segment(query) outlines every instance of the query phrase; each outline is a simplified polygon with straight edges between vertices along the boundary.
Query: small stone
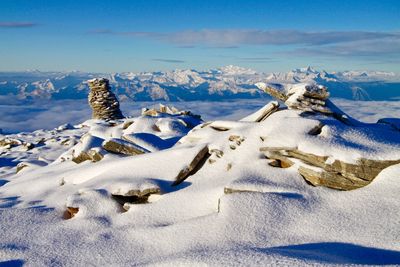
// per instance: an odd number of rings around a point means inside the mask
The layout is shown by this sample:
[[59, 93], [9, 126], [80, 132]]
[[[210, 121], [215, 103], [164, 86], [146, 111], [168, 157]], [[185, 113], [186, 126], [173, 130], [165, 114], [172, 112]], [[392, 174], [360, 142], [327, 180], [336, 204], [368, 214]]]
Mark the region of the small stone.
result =
[[67, 207], [65, 213], [64, 211], [64, 215], [63, 218], [67, 220], [67, 219], [71, 219], [72, 218], [79, 212], [79, 208], [77, 207]]
[[228, 163], [226, 169], [228, 171], [232, 168], [232, 164], [230, 163]]

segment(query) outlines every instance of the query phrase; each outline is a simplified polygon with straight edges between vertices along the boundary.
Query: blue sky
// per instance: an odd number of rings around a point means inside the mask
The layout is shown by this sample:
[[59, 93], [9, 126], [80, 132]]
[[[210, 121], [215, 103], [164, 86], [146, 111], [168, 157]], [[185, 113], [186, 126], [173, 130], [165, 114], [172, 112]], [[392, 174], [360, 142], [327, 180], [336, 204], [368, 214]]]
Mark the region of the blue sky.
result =
[[76, 70], [100, 72], [145, 71], [165, 70], [181, 68], [207, 69], [231, 64], [263, 71], [283, 71], [310, 65], [320, 69], [333, 70], [355, 69], [400, 71], [400, 1], [355, 1], [289, 1], [216, 1], [161, 1], [121, 1], [86, 0], [78, 1], [34, 0], [0, 0], [0, 71], [32, 69], [47, 70]]

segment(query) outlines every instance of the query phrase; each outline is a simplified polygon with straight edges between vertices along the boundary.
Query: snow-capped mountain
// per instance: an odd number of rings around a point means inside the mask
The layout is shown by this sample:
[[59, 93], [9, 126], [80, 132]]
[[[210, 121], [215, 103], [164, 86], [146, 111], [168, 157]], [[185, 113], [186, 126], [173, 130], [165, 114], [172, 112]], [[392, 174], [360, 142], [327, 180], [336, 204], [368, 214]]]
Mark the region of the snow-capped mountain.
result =
[[[230, 65], [221, 68], [204, 71], [190, 70], [177, 70], [162, 72], [145, 72], [135, 73], [131, 72], [108, 74], [101, 73], [67, 72], [42, 72], [38, 71], [16, 72], [6, 72], [0, 73], [0, 95], [14, 96], [19, 99], [75, 99], [86, 98], [88, 91], [86, 80], [101, 76], [109, 79], [112, 86], [121, 100], [130, 99], [138, 101], [153, 101], [164, 100], [168, 101], [209, 100], [215, 100], [249, 98], [259, 98], [265, 96], [263, 92], [257, 89], [254, 84], [261, 81], [268, 82], [284, 82], [288, 83], [309, 82], [314, 82], [328, 86], [333, 96], [350, 99], [355, 98], [359, 100], [380, 100], [398, 96], [400, 76], [391, 72], [348, 71], [331, 73], [317, 70], [311, 67], [295, 69], [288, 72], [260, 73], [253, 70]], [[358, 97], [367, 95], [368, 97]]]

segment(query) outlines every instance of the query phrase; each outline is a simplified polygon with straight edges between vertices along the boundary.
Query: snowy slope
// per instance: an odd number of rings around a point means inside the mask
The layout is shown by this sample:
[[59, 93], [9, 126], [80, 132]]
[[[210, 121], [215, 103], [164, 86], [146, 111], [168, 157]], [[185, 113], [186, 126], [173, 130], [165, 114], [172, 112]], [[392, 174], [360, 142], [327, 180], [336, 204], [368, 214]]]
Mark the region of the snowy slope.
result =
[[[294, 266], [367, 264], [371, 265], [400, 264], [400, 204], [398, 200], [400, 164], [394, 165], [382, 171], [374, 181], [366, 187], [346, 192], [311, 186], [296, 171], [296, 165], [285, 169], [273, 167], [259, 151], [262, 146], [295, 146], [335, 158], [348, 160], [360, 157], [387, 159], [400, 157], [400, 132], [384, 124], [367, 124], [354, 128], [340, 123], [331, 117], [306, 116], [297, 110], [286, 109], [273, 114], [262, 122], [240, 121], [218, 121], [198, 125], [189, 132], [180, 115], [142, 116], [109, 123], [90, 120], [78, 126], [64, 126], [52, 131], [42, 131], [11, 137], [34, 143], [39, 138], [45, 138], [42, 144], [27, 152], [20, 145], [1, 153], [19, 161], [48, 158], [41, 166], [27, 166], [14, 175], [16, 167], [11, 160], [2, 170], [0, 193], [0, 259], [14, 265], [23, 264], [38, 266], [126, 265], [187, 266], [264, 266], [269, 265]], [[173, 147], [135, 156], [107, 154], [98, 162], [87, 161], [77, 164], [65, 156], [80, 150], [86, 139], [79, 140], [79, 136], [89, 134], [101, 140], [146, 132], [164, 139], [185, 135]], [[146, 203], [120, 205], [111, 195], [159, 187], [161, 194], [152, 194]], [[211, 155], [201, 168], [177, 186], [171, 186], [179, 172], [190, 166], [192, 158], [207, 145]], [[327, 126], [318, 137], [307, 133], [322, 122]], [[78, 207], [78, 212], [70, 219], [65, 219], [63, 215], [67, 207]], [[243, 192], [227, 193], [226, 188]], [[65, 142], [69, 135], [73, 141]], [[96, 148], [98, 144], [90, 143]]]

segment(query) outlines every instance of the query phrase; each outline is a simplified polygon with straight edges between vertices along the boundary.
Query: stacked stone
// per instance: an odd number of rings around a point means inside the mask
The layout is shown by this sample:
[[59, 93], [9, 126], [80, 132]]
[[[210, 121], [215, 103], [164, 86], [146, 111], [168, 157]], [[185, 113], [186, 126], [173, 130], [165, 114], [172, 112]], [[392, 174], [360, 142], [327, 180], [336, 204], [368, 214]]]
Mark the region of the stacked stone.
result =
[[108, 80], [104, 78], [98, 78], [87, 81], [90, 88], [89, 98], [88, 100], [93, 112], [92, 118], [96, 119], [111, 120], [120, 119], [124, 118], [121, 111], [120, 112], [119, 103], [114, 93], [111, 91]]
[[288, 98], [284, 103], [290, 108], [298, 109], [308, 111], [315, 111], [330, 114], [334, 113], [326, 106], [326, 101], [329, 97], [329, 93], [326, 87], [320, 85], [308, 84], [310, 85], [305, 85], [297, 87], [292, 88], [290, 91], [289, 89]]
[[297, 109], [305, 111], [311, 111], [318, 112], [326, 114], [332, 114], [335, 112], [331, 108], [332, 105], [329, 102], [329, 93], [326, 87], [321, 85], [313, 84], [267, 84], [262, 82], [255, 84], [256, 86], [270, 95], [275, 98], [285, 103], [286, 106], [292, 109]]

